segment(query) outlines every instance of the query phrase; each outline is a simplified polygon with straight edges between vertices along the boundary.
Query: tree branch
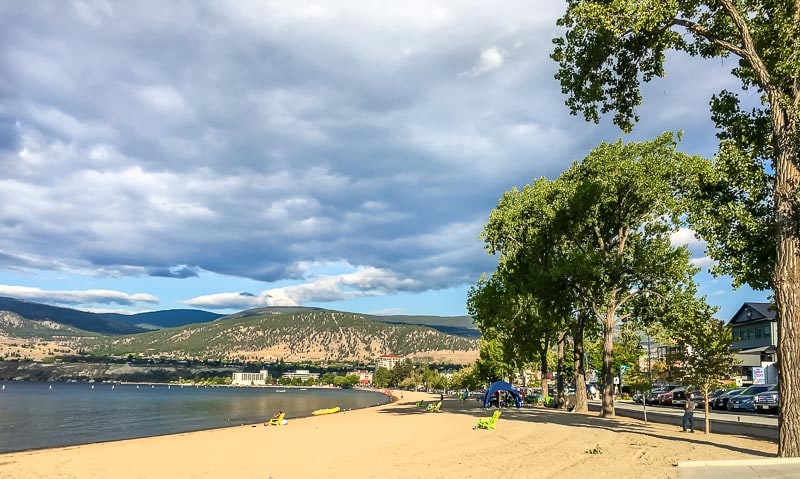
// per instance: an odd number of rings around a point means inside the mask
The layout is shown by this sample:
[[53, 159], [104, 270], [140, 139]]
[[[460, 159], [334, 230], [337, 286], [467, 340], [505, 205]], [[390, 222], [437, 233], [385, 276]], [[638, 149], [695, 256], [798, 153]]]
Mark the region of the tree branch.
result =
[[762, 87], [766, 92], [774, 88], [768, 71], [757, 52], [748, 26], [745, 20], [730, 0], [719, 0], [720, 4], [734, 23], [739, 31], [742, 41], [742, 57], [748, 61], [752, 67]]
[[713, 34], [698, 23], [683, 19], [676, 18], [672, 20], [672, 25], [676, 25], [685, 27], [690, 31], [705, 38], [711, 42], [720, 46], [734, 54], [744, 58], [746, 54], [745, 50], [738, 46], [728, 41], [722, 39]]
[[600, 249], [601, 251], [605, 251], [605, 245], [599, 226], [595, 225], [594, 227], [594, 231], [597, 237], [599, 244]]

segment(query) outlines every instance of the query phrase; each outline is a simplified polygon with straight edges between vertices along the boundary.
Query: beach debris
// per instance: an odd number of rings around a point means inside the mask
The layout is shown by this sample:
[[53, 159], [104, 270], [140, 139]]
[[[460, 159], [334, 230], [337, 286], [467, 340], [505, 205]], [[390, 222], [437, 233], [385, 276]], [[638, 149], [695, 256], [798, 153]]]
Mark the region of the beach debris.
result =
[[587, 449], [585, 452], [585, 453], [590, 454], [603, 454], [603, 451], [600, 445], [599, 444], [594, 447], [595, 448]]

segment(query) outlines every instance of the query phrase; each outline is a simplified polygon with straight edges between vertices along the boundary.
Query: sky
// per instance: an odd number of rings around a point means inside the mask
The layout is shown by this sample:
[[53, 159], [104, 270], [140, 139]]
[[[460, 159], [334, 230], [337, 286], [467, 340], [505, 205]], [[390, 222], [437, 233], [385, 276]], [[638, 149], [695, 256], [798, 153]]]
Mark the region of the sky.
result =
[[[552, 0], [491, 2], [361, 1], [63, 1], [0, 3], [0, 291], [0, 295], [91, 311], [136, 312], [190, 307], [224, 314], [267, 305], [302, 305], [373, 314], [464, 315], [468, 288], [497, 265], [478, 237], [503, 192], [543, 176], [553, 179], [603, 141], [642, 141], [666, 131], [684, 131], [681, 151], [711, 157], [717, 144], [707, 105], [713, 92], [741, 89], [731, 74], [734, 59], [703, 61], [676, 55], [668, 57], [666, 78], [647, 84], [635, 131], [626, 136], [605, 117], [598, 125], [570, 115], [549, 57], [566, 2]], [[675, 236], [675, 244], [689, 244], [694, 263], [705, 269], [696, 277], [710, 303], [720, 307], [718, 318], [728, 320], [745, 301], [768, 301], [768, 293], [732, 289], [730, 278], [708, 276], [704, 245], [686, 229]]]

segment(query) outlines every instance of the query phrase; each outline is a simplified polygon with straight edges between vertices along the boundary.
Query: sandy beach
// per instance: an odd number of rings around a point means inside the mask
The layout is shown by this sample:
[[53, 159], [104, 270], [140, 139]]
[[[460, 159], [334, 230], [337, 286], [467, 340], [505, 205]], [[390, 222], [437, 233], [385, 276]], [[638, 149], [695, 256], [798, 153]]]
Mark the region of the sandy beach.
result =
[[440, 413], [426, 413], [415, 406], [416, 399], [433, 400], [439, 396], [406, 392], [397, 402], [377, 407], [324, 416], [290, 419], [285, 426], [249, 425], [174, 435], [0, 455], [0, 478], [242, 478], [275, 479], [298, 478], [480, 478], [502, 476], [518, 478], [676, 478], [678, 461], [773, 457], [778, 449], [776, 443], [730, 435], [682, 434], [678, 425], [649, 424], [624, 418], [601, 419], [594, 413], [583, 415], [541, 408], [505, 409], [495, 430], [473, 430], [478, 418], [492, 415], [473, 400], [464, 404], [446, 397]]

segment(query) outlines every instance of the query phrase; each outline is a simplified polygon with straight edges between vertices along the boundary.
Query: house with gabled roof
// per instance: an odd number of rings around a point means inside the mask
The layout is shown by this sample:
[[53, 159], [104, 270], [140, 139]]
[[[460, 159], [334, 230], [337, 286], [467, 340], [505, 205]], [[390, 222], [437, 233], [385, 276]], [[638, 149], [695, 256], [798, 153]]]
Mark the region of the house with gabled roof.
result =
[[731, 349], [736, 350], [735, 359], [739, 361], [737, 368], [742, 379], [747, 382], [753, 382], [753, 368], [765, 368], [767, 372], [767, 383], [776, 383], [777, 379], [774, 363], [776, 359], [777, 347], [777, 318], [775, 309], [771, 303], [764, 303], [746, 302], [741, 306], [728, 323], [732, 330], [732, 340]]

